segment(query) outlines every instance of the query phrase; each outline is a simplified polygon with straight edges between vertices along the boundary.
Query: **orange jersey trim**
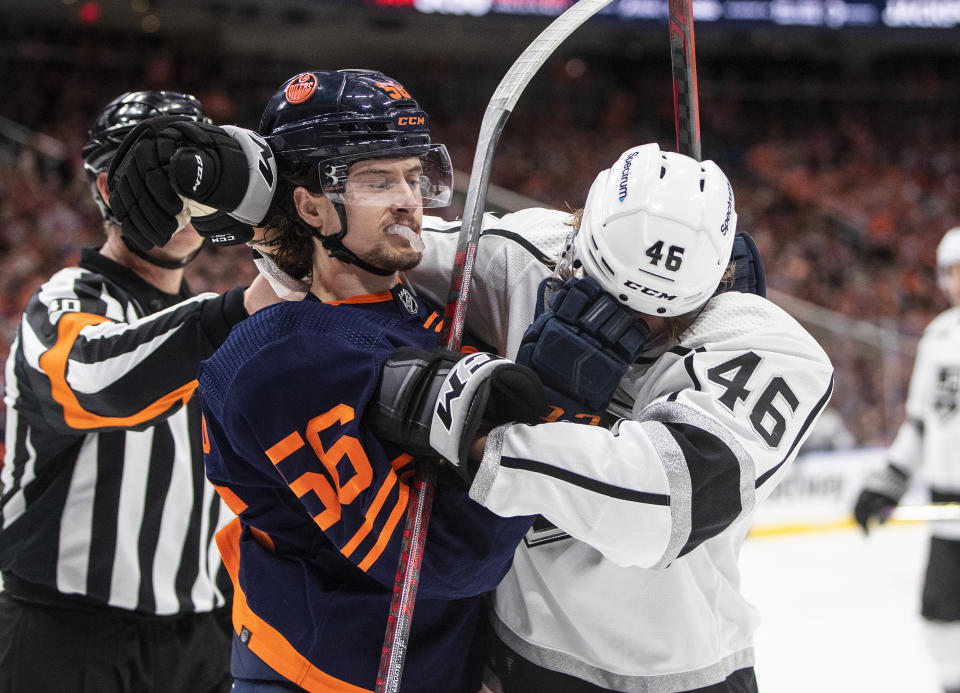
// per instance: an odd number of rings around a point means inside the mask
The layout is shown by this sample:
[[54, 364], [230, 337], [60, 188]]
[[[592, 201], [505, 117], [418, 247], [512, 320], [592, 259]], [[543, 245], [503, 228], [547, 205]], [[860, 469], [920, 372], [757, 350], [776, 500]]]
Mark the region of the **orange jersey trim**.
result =
[[413, 460], [413, 456], [407, 453], [403, 453], [391, 461], [391, 466], [394, 471], [398, 472], [411, 461]]
[[372, 529], [374, 521], [379, 513], [390, 491], [397, 482], [397, 474], [391, 469], [367, 511], [363, 523], [353, 536], [341, 550], [341, 553], [348, 558]]
[[88, 326], [110, 321], [107, 317], [84, 313], [71, 313], [63, 316], [58, 323], [57, 343], [40, 356], [39, 363], [40, 367], [50, 380], [52, 398], [63, 407], [64, 419], [68, 426], [78, 429], [86, 429], [102, 427], [129, 427], [145, 422], [162, 414], [179, 401], [185, 406], [193, 394], [198, 384], [195, 379], [159, 398], [137, 413], [123, 417], [101, 416], [85, 410], [67, 382], [66, 371], [70, 352], [81, 330]]
[[[227, 506], [234, 514], [238, 516], [248, 507], [246, 503], [229, 488], [224, 486], [212, 485]], [[253, 527], [249, 527], [257, 543], [267, 550], [274, 554], [275, 546], [271, 537], [265, 532]]]
[[235, 633], [239, 634], [243, 626], [251, 633], [247, 648], [283, 677], [311, 693], [373, 693], [372, 689], [362, 688], [336, 678], [325, 673], [313, 665], [290, 644], [278, 631], [258, 616], [250, 609], [238, 579], [240, 558], [239, 543], [242, 527], [238, 517], [216, 533], [216, 540], [225, 566], [234, 585], [233, 610], [233, 625]]
[[375, 544], [367, 554], [357, 565], [365, 573], [381, 555], [401, 518], [405, 515], [410, 490], [408, 485], [401, 482], [399, 488], [399, 496], [396, 504], [382, 530]]
[[266, 450], [265, 453], [270, 461], [275, 465], [304, 446], [305, 442], [298, 432], [296, 430]]
[[324, 301], [325, 304], [330, 305], [363, 304], [380, 302], [392, 300], [392, 293], [389, 291], [380, 292], [373, 294], [364, 294], [351, 297], [346, 299], [334, 301]]
[[202, 449], [203, 454], [209, 454], [211, 450], [206, 420], [205, 415], [201, 414], [201, 427]]
[[234, 491], [227, 487], [211, 484], [227, 506], [234, 514], [239, 516], [248, 506], [243, 500], [239, 498]]

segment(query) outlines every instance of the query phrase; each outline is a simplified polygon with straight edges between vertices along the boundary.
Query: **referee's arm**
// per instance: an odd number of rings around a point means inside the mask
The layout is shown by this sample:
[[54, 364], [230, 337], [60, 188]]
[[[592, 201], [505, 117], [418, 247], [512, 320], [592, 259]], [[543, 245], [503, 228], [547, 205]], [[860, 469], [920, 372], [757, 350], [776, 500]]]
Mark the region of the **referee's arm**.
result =
[[165, 310], [126, 322], [124, 317], [131, 309], [109, 295], [109, 286], [81, 276], [74, 281], [46, 285], [28, 304], [20, 330], [26, 376], [46, 424], [60, 432], [124, 430], [144, 430], [173, 413], [187, 402], [196, 390], [196, 375], [201, 361], [213, 353], [236, 323], [246, 317], [242, 288], [232, 289], [220, 297], [209, 293], [192, 297]]

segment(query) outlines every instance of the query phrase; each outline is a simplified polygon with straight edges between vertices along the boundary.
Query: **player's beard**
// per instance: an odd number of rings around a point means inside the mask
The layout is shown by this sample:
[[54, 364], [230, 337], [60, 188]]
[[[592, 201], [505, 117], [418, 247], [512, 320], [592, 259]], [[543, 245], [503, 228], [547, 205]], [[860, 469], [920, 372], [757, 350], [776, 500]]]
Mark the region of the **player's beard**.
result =
[[[371, 249], [361, 259], [373, 266], [388, 271], [406, 271], [414, 268], [422, 261], [422, 250], [417, 250], [408, 242], [400, 246], [394, 242], [396, 235], [385, 236]], [[393, 220], [390, 225], [398, 224], [406, 227], [419, 235], [420, 225], [411, 218], [400, 217]]]
[[422, 251], [415, 251], [410, 247], [402, 248], [390, 247], [385, 242], [378, 245], [360, 258], [372, 266], [388, 271], [406, 271], [414, 268], [422, 261]]

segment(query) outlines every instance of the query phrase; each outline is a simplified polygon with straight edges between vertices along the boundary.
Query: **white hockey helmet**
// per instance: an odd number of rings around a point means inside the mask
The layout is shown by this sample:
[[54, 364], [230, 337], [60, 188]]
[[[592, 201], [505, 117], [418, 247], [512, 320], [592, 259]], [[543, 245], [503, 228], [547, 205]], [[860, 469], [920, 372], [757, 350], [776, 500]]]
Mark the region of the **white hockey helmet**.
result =
[[937, 258], [938, 282], [942, 290], [946, 291], [945, 281], [944, 276], [947, 269], [952, 265], [960, 263], [960, 227], [956, 227], [947, 231], [937, 246]]
[[657, 144], [648, 144], [627, 150], [612, 167], [597, 176], [588, 195], [580, 228], [574, 240], [574, 259], [611, 294], [629, 307], [644, 314], [667, 317], [681, 315], [700, 307], [713, 295], [730, 261], [737, 220], [732, 189], [724, 173], [711, 161], [699, 162], [682, 154], [661, 152]]

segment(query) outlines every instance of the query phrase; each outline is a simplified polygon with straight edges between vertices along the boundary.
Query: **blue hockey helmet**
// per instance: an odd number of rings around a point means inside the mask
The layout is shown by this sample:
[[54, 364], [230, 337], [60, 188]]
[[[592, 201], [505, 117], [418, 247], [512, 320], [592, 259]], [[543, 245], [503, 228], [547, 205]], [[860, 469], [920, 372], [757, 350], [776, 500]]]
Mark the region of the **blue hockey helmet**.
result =
[[431, 143], [428, 116], [405, 88], [395, 80], [377, 71], [355, 69], [305, 71], [286, 81], [270, 99], [260, 121], [259, 131], [268, 141], [282, 169], [303, 165], [316, 166], [324, 192], [336, 203], [349, 202], [345, 195], [347, 175], [351, 163], [376, 158], [420, 157], [423, 166], [420, 187], [424, 207], [440, 207], [450, 204], [453, 190], [452, 165], [445, 146]]

